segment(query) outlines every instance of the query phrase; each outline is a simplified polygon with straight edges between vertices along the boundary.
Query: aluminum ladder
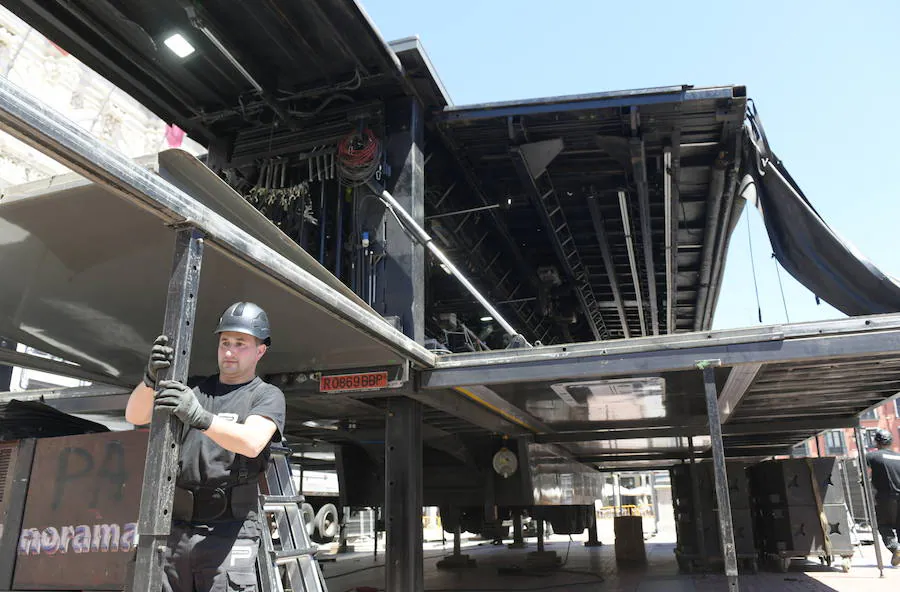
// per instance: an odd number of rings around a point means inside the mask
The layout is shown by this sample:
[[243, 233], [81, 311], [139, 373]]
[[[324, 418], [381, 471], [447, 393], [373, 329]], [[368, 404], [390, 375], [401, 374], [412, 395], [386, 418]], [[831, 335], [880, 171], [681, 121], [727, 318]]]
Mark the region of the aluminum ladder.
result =
[[[291, 478], [290, 458], [291, 449], [281, 446], [271, 446], [269, 465], [265, 473], [265, 491], [260, 490], [258, 515], [261, 521], [261, 546], [257, 561], [257, 568], [262, 592], [285, 592], [285, 578], [291, 592], [327, 592], [325, 582], [315, 555], [317, 547], [311, 543], [299, 506], [304, 502], [303, 496], [298, 493]], [[272, 522], [270, 517], [274, 517], [278, 535], [278, 546], [273, 539]]]

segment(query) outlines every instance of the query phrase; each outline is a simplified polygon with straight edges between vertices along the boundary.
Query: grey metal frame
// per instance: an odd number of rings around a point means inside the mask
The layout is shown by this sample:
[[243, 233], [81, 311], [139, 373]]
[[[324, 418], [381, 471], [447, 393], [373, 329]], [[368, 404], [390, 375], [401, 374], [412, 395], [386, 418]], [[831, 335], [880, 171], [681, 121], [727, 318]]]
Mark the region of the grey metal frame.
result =
[[730, 498], [725, 461], [724, 447], [719, 412], [717, 387], [715, 381], [714, 366], [719, 365], [717, 361], [698, 364], [702, 369], [704, 381], [706, 405], [712, 450], [712, 456], [719, 523], [726, 578], [731, 592], [738, 592], [739, 588], [737, 560], [736, 555]]
[[777, 325], [759, 328], [690, 333], [613, 342], [597, 342], [537, 347], [526, 350], [510, 350], [473, 354], [454, 354], [441, 358], [433, 369], [423, 371], [421, 385], [425, 388], [547, 381], [565, 378], [569, 380], [640, 372], [645, 374], [670, 370], [691, 370], [700, 359], [719, 359], [724, 366], [757, 363], [772, 363], [839, 356], [861, 356], [900, 351], [900, 313], [793, 325]]
[[[167, 412], [154, 410], [151, 423], [141, 496], [138, 527], [140, 535], [137, 546], [134, 576], [129, 591], [134, 592], [157, 592], [162, 588], [163, 576], [162, 565], [166, 540], [171, 530], [172, 512], [175, 484], [179, 469], [179, 459], [184, 426], [178, 418]], [[203, 235], [194, 228], [186, 227], [177, 231], [173, 268], [168, 291], [163, 333], [167, 335], [174, 350], [174, 357], [171, 367], [165, 370], [162, 377], [183, 382], [187, 381], [204, 243]]]

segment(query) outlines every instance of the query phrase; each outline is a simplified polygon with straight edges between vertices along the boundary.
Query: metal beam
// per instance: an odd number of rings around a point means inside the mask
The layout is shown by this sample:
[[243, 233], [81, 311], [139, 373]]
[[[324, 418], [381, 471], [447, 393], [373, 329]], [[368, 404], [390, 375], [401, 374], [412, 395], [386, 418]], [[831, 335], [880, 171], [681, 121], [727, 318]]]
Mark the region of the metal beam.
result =
[[760, 434], [822, 431], [852, 427], [853, 423], [852, 415], [843, 418], [825, 417], [819, 420], [802, 418], [803, 419], [784, 419], [776, 421], [766, 421], [739, 423], [730, 423], [721, 425], [724, 436], [734, 436]]
[[[640, 439], [661, 438], [684, 437], [703, 434], [706, 430], [701, 426], [670, 426], [654, 428], [642, 427], [630, 427], [621, 429], [609, 430], [588, 429], [580, 431], [547, 433], [534, 435], [534, 443], [570, 443], [619, 440], [626, 439]], [[621, 424], [630, 425], [628, 421], [622, 421]]]
[[515, 435], [531, 433], [531, 431], [511, 421], [480, 403], [460, 393], [450, 390], [427, 391], [419, 391], [407, 394], [408, 396], [428, 406], [468, 422], [491, 432]]
[[645, 263], [645, 270], [648, 289], [648, 298], [650, 307], [652, 335], [659, 335], [659, 319], [653, 248], [652, 229], [644, 141], [638, 138], [632, 138], [629, 143], [634, 181], [637, 189], [640, 221], [641, 234]]
[[615, 462], [619, 463], [628, 462], [642, 462], [664, 460], [680, 460], [689, 458], [689, 448], [674, 450], [668, 450], [653, 452], [637, 451], [633, 453], [623, 453], [619, 450], [617, 454], [603, 455], [593, 455], [575, 456], [574, 460], [581, 463], [588, 464], [598, 464], [606, 462]]
[[0, 365], [16, 366], [28, 369], [37, 370], [59, 375], [103, 384], [124, 386], [128, 384], [120, 379], [103, 373], [85, 369], [80, 366], [66, 362], [0, 348]]
[[676, 326], [676, 313], [675, 309], [677, 285], [677, 237], [678, 217], [675, 203], [676, 196], [673, 185], [672, 156], [672, 147], [665, 147], [663, 151], [663, 179], [664, 213], [665, 226], [664, 231], [666, 284], [666, 333], [670, 334], [675, 332]]
[[636, 299], [636, 305], [638, 313], [641, 332], [642, 337], [647, 335], [647, 330], [644, 312], [641, 284], [637, 266], [637, 260], [627, 199], [627, 195], [625, 191], [619, 191], [618, 196], [624, 231], [629, 262]]
[[555, 189], [547, 175], [543, 176], [546, 187], [545, 191], [539, 188], [520, 147], [514, 147], [510, 152], [514, 167], [524, 190], [530, 197], [534, 207], [538, 213], [565, 276], [572, 283], [577, 298], [594, 339], [601, 340], [609, 337], [600, 311], [594, 306], [596, 300], [587, 270], [584, 266]]
[[[725, 190], [726, 163], [724, 159], [724, 152], [721, 152], [711, 168], [707, 205], [707, 212], [705, 229], [701, 253], [700, 274], [698, 285], [697, 305], [694, 322], [694, 331], [704, 330], [705, 314], [710, 288], [712, 273], [713, 256], [720, 227], [719, 219]], [[724, 226], [720, 231], [725, 232]]]
[[566, 96], [542, 98], [525, 101], [503, 102], [447, 108], [434, 116], [437, 121], [468, 121], [489, 118], [501, 118], [573, 111], [587, 111], [634, 106], [657, 105], [671, 103], [675, 104], [692, 101], [729, 99], [747, 96], [745, 87], [692, 88], [684, 85], [678, 86]]
[[587, 195], [587, 201], [592, 221], [604, 263], [604, 267], [609, 281], [615, 304], [625, 338], [630, 338], [631, 334], [625, 310], [622, 296], [620, 291], [610, 247], [599, 206], [594, 195]]
[[877, 317], [855, 318], [824, 322], [707, 333], [678, 334], [671, 336], [610, 343], [572, 344], [540, 347], [527, 350], [514, 350], [447, 356], [439, 361], [436, 368], [422, 373], [422, 388], [438, 388], [452, 386], [539, 382], [562, 379], [571, 380], [593, 379], [620, 374], [651, 374], [655, 372], [689, 370], [697, 360], [717, 358], [726, 366], [741, 364], [786, 362], [841, 357], [849, 358], [900, 352], [900, 315], [894, 314]]
[[711, 326], [720, 293], [719, 287], [723, 277], [728, 246], [732, 231], [739, 221], [743, 208], [743, 198], [739, 199], [738, 192], [741, 186], [738, 177], [741, 165], [742, 145], [743, 134], [739, 131], [734, 134], [735, 152], [734, 161], [731, 168], [727, 171], [724, 195], [724, 202], [722, 206], [721, 226], [717, 235], [712, 260], [712, 269], [709, 281], [709, 289], [706, 302], [701, 329], [706, 329]]
[[[133, 579], [125, 588], [130, 592], [157, 592], [162, 586], [164, 578], [160, 549], [164, 547], [171, 529], [172, 513], [176, 479], [178, 475], [183, 423], [171, 413], [154, 409], [150, 429], [138, 521], [140, 536], [137, 546]], [[187, 381], [204, 245], [203, 235], [192, 227], [183, 227], [176, 232], [175, 251], [167, 298], [163, 334], [167, 335], [174, 350], [174, 357], [171, 367], [161, 371], [160, 379]]]
[[[691, 426], [673, 425], [664, 427], [629, 427], [621, 429], [588, 429], [577, 431], [538, 434], [534, 436], [535, 443], [569, 443], [631, 439], [669, 438], [708, 435], [708, 425], [695, 425]], [[804, 419], [794, 420], [763, 421], [747, 423], [722, 424], [723, 435], [728, 436], [783, 433], [797, 433], [815, 432], [852, 427], [853, 419], [850, 415], [845, 418], [836, 418], [826, 417], [819, 420]], [[626, 420], [619, 424], [630, 425]]]
[[722, 423], [727, 423], [760, 372], [762, 364], [753, 364], [737, 365], [732, 368], [724, 385], [719, 400], [719, 412], [722, 419]]
[[100, 385], [95, 385], [84, 387], [64, 387], [0, 393], [0, 404], [4, 404], [13, 400], [41, 402], [66, 413], [91, 413], [111, 411], [120, 412], [124, 410], [131, 392], [132, 387], [124, 387]]

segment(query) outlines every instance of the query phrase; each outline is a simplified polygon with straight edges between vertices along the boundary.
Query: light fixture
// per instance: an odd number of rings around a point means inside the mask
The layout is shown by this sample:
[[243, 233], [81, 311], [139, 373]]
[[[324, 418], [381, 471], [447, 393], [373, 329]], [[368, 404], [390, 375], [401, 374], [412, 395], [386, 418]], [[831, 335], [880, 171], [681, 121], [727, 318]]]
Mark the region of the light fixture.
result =
[[184, 58], [194, 53], [196, 49], [179, 33], [174, 33], [165, 39], [164, 43], [174, 54], [180, 58]]
[[494, 320], [493, 317], [489, 316], [484, 316], [480, 318], [481, 323], [482, 322], [490, 322]]

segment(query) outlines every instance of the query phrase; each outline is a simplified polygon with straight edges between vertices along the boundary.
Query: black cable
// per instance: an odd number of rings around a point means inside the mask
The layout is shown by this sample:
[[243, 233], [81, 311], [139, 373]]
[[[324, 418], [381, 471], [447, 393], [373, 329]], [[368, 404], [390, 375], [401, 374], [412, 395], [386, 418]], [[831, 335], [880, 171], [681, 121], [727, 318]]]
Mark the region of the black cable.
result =
[[750, 226], [749, 215], [745, 217], [747, 221], [748, 238], [750, 253], [751, 265], [758, 310], [759, 323], [763, 323], [757, 280], [755, 265], [755, 261], [753, 255], [752, 238]]
[[[787, 323], [790, 323], [790, 320], [785, 296], [779, 268], [779, 264], [776, 259], [774, 262], [782, 300]], [[775, 259], [776, 255], [773, 253], [771, 258]]]

